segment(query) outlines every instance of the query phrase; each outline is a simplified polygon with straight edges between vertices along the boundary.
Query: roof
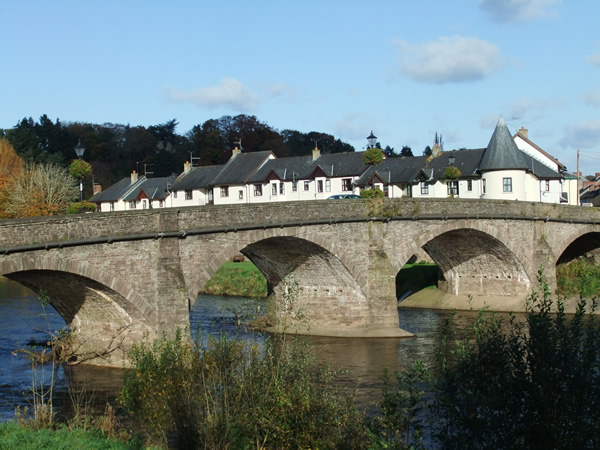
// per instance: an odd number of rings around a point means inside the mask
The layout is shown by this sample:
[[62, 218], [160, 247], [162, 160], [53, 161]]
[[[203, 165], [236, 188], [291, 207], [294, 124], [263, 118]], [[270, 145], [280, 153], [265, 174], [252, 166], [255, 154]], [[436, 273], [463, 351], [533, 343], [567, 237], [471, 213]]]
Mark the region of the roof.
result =
[[118, 182], [111, 186], [105, 190], [96, 194], [90, 198], [90, 202], [98, 203], [105, 202], [112, 202], [119, 201], [129, 190], [137, 185], [141, 184], [145, 177], [140, 177], [135, 183], [131, 183], [131, 177], [127, 177], [122, 179]]
[[426, 162], [427, 156], [419, 156], [417, 157], [393, 157], [384, 159], [381, 163], [374, 165], [368, 166], [363, 174], [356, 180], [356, 184], [360, 186], [366, 186], [372, 183], [373, 178], [377, 177], [384, 182], [391, 183], [414, 183], [421, 169]]
[[285, 181], [297, 179], [309, 179], [313, 177], [316, 171], [321, 171], [329, 177], [350, 177], [359, 176], [365, 171], [366, 167], [363, 161], [361, 152], [345, 152], [343, 153], [320, 154], [315, 160], [311, 155], [274, 159], [268, 161], [247, 181], [255, 183], [263, 182], [270, 176], [274, 175], [281, 180]]
[[445, 151], [441, 152], [435, 157], [428, 161], [425, 167], [433, 170], [429, 181], [434, 182], [440, 179], [446, 179], [445, 169], [450, 166], [449, 157], [453, 155], [454, 159], [453, 166], [459, 169], [461, 174], [460, 178], [463, 179], [478, 177], [478, 169], [483, 155], [486, 149], [460, 149], [462, 150]]
[[256, 171], [268, 161], [270, 157], [274, 157], [273, 153], [269, 151], [240, 153], [231, 157], [228, 162], [223, 165], [221, 170], [212, 181], [212, 185], [245, 184], [256, 172]]
[[149, 200], [163, 200], [168, 197], [171, 186], [175, 180], [176, 175], [172, 175], [168, 177], [150, 178], [144, 178], [135, 188], [130, 190], [123, 198], [123, 201], [135, 201], [140, 195], [142, 191]]
[[484, 152], [479, 165], [480, 172], [500, 170], [528, 170], [528, 166], [523, 156], [523, 152], [519, 150], [506, 125], [503, 118], [501, 116], [494, 132], [487, 147]]
[[517, 137], [521, 139], [533, 147], [539, 152], [551, 160], [556, 164], [557, 164], [561, 171], [562, 171], [566, 170], [566, 166], [559, 161], [551, 155], [538, 146], [521, 133], [517, 132], [513, 137], [513, 139], [516, 139]]
[[193, 167], [187, 172], [182, 173], [173, 183], [172, 190], [176, 190], [180, 191], [191, 190], [198, 188], [203, 188], [211, 186], [214, 179], [221, 171], [224, 165], [214, 165], [212, 166], [205, 166]]

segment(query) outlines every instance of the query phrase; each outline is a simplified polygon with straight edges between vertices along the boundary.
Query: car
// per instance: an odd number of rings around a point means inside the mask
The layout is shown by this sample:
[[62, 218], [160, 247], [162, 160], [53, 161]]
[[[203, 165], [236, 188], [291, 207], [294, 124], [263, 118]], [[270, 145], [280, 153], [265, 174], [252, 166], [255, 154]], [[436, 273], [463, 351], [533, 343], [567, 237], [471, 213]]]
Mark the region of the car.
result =
[[330, 199], [359, 199], [360, 197], [359, 195], [353, 194], [340, 194], [336, 195], [333, 195], [327, 198]]

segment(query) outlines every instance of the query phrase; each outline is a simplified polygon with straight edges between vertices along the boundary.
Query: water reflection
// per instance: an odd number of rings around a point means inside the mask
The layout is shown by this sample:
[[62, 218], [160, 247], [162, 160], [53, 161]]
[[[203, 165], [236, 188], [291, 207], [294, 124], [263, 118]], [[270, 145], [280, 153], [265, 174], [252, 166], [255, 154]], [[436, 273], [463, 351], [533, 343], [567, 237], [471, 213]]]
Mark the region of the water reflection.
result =
[[[450, 313], [446, 311], [411, 309], [400, 309], [400, 327], [416, 334], [415, 338], [362, 339], [350, 338], [311, 337], [307, 340], [313, 346], [320, 361], [335, 369], [347, 369], [349, 373], [341, 377], [341, 384], [358, 385], [360, 399], [365, 402], [378, 397], [380, 392], [380, 378], [385, 366], [392, 372], [401, 370], [420, 358], [430, 364], [441, 339], [440, 329]], [[24, 357], [12, 355], [13, 350], [26, 346], [30, 340], [43, 340], [47, 338], [47, 325], [38, 299], [32, 292], [18, 284], [0, 277], [0, 422], [14, 417], [15, 405], [26, 405], [26, 397], [32, 381], [31, 365]], [[265, 337], [237, 324], [243, 316], [257, 311], [261, 314], [267, 309], [264, 301], [249, 302], [247, 298], [210, 296], [198, 297], [190, 314], [191, 329], [193, 334], [206, 344], [208, 336], [226, 335], [261, 343]], [[102, 411], [106, 401], [114, 402], [122, 383], [122, 370], [82, 366], [59, 369], [56, 383], [57, 405], [69, 403], [66, 382], [67, 378], [80, 385], [87, 386], [93, 391], [94, 401]], [[64, 321], [50, 308], [49, 320], [54, 331], [64, 326]], [[457, 319], [459, 329], [472, 322], [474, 313], [461, 314]]]

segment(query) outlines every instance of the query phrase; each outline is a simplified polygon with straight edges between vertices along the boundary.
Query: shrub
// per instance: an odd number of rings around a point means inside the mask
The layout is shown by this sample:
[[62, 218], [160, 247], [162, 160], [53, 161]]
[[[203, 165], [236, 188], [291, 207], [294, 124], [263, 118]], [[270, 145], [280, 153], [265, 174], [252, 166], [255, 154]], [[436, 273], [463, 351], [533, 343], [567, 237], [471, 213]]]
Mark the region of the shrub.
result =
[[365, 189], [361, 190], [360, 195], [361, 198], [384, 198], [384, 192], [379, 188], [371, 189], [373, 188], [367, 188], [369, 189]]
[[371, 165], [378, 164], [382, 162], [384, 158], [384, 154], [382, 149], [373, 147], [366, 150], [363, 154], [362, 158], [365, 165]]
[[600, 402], [600, 330], [594, 316], [586, 313], [586, 302], [581, 301], [574, 317], [567, 318], [560, 298], [554, 306], [542, 269], [538, 275], [540, 289], [531, 293], [527, 301], [526, 320], [519, 322], [512, 316], [508, 325], [501, 324], [494, 314], [484, 311], [480, 313], [469, 337], [449, 346], [440, 361], [440, 380], [436, 392], [436, 412], [442, 420], [439, 435], [442, 445], [451, 448], [597, 448], [600, 444], [600, 420], [596, 417]]
[[76, 214], [88, 212], [95, 212], [97, 209], [96, 204], [86, 201], [79, 202], [70, 204], [67, 208], [67, 214]]
[[556, 270], [557, 278], [557, 288], [558, 294], [570, 297], [581, 297], [590, 298], [600, 296], [600, 267], [596, 266], [593, 259], [582, 258], [573, 261], [567, 264], [558, 265]]
[[461, 172], [457, 167], [453, 166], [447, 166], [444, 171], [445, 178], [450, 180], [454, 180], [458, 179], [461, 175]]
[[268, 340], [265, 349], [224, 337], [211, 340], [208, 348], [203, 349], [183, 337], [180, 330], [172, 341], [164, 338], [150, 345], [143, 343], [134, 347], [129, 356], [133, 369], [126, 372], [121, 399], [123, 405], [146, 426], [150, 434], [164, 445], [171, 435], [180, 447], [193, 448], [247, 448], [251, 447], [288, 448], [332, 448], [344, 445], [351, 447], [364, 446], [368, 435], [363, 415], [355, 408], [353, 395], [348, 395], [332, 385], [338, 373], [316, 363], [315, 357], [305, 344], [299, 341]]

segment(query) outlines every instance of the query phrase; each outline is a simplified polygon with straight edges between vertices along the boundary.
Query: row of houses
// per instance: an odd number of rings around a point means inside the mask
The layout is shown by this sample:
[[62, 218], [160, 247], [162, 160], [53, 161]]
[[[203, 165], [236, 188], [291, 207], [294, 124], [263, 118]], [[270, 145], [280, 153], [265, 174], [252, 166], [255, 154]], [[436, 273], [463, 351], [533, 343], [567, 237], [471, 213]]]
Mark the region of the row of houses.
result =
[[187, 161], [181, 174], [162, 178], [147, 178], [134, 172], [111, 187], [94, 195], [89, 201], [96, 203], [100, 211], [118, 211], [136, 209], [312, 200], [318, 200], [341, 194], [359, 194], [362, 189], [377, 187], [388, 197], [438, 198], [451, 197], [482, 199], [497, 199], [569, 204], [578, 204], [577, 178], [565, 172], [567, 168], [528, 139], [527, 130], [521, 129], [513, 137], [501, 117], [487, 147], [478, 149], [443, 151], [436, 144], [431, 156], [403, 157], [386, 158], [380, 164], [368, 165], [363, 162], [363, 152], [324, 154], [316, 147], [310, 155], [278, 159], [271, 151], [244, 152], [235, 147], [229, 160], [223, 165], [195, 167]]

